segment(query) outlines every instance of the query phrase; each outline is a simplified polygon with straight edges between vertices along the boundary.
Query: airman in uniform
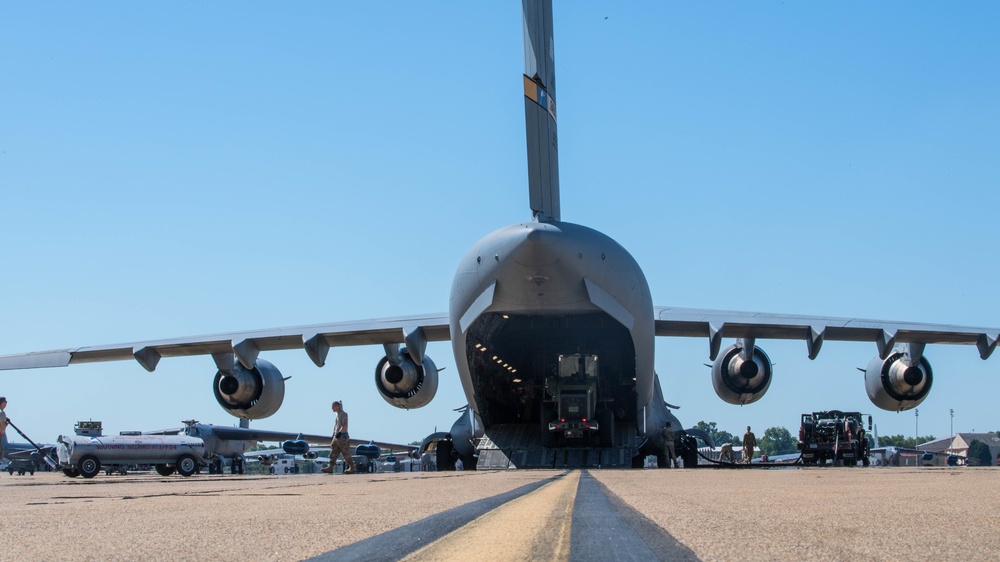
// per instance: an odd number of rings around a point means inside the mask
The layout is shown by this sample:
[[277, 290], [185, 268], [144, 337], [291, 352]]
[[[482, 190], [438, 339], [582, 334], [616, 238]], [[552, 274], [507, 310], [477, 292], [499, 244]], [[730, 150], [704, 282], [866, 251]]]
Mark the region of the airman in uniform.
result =
[[750, 426], [747, 426], [747, 430], [742, 440], [743, 454], [743, 462], [749, 465], [754, 455], [754, 450], [757, 444], [756, 436], [752, 432]]
[[341, 401], [334, 401], [332, 404], [332, 409], [336, 416], [333, 438], [331, 442], [330, 464], [322, 469], [321, 472], [328, 473], [333, 473], [338, 456], [343, 455], [344, 459], [344, 474], [352, 474], [356, 472], [356, 467], [351, 453], [348, 430], [348, 415], [343, 409]]
[[662, 436], [668, 461], [668, 467], [673, 468], [678, 467], [678, 463], [675, 451], [675, 432], [670, 421], [667, 421], [662, 431]]

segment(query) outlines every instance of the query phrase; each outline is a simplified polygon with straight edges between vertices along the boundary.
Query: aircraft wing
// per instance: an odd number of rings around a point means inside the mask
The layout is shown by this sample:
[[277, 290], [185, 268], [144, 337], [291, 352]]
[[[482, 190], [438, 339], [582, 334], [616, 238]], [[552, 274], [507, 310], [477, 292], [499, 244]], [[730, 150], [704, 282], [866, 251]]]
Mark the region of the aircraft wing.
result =
[[823, 341], [876, 342], [880, 358], [887, 358], [896, 343], [921, 344], [955, 344], [976, 345], [982, 359], [987, 359], [995, 349], [1000, 333], [1000, 328], [986, 328], [906, 322], [811, 316], [665, 307], [656, 307], [654, 311], [656, 336], [691, 337], [708, 338], [711, 360], [718, 355], [722, 338], [767, 339], [795, 339], [805, 341], [810, 359], [816, 359]]
[[0, 370], [58, 367], [64, 367], [73, 364], [134, 359], [147, 370], [152, 372], [162, 357], [204, 355], [221, 356], [235, 356], [246, 368], [252, 368], [259, 352], [270, 350], [303, 349], [317, 366], [324, 366], [330, 347], [381, 344], [405, 344], [407, 348], [422, 355], [427, 341], [446, 341], [451, 339], [447, 314], [425, 315], [281, 328], [99, 346], [84, 347], [0, 356]]
[[212, 426], [212, 431], [217, 438], [228, 440], [242, 440], [266, 442], [275, 442], [291, 440], [302, 439], [311, 444], [329, 444], [331, 440], [331, 435], [320, 435], [304, 434], [248, 428], [226, 427]]
[[37, 449], [31, 448], [10, 451], [4, 450], [4, 456], [11, 460], [33, 460], [32, 455], [37, 452], [44, 456], [53, 454], [55, 450], [55, 446], [48, 445], [44, 445]]
[[[311, 444], [329, 445], [332, 439], [332, 435], [318, 435], [304, 434], [246, 428], [212, 426], [212, 432], [221, 439], [242, 440], [251, 440], [267, 442], [273, 442], [300, 439], [300, 438]], [[375, 444], [385, 451], [402, 452], [407, 452], [417, 449], [417, 446], [395, 444], [375, 441]], [[349, 439], [350, 447], [370, 444], [371, 440], [359, 439]]]

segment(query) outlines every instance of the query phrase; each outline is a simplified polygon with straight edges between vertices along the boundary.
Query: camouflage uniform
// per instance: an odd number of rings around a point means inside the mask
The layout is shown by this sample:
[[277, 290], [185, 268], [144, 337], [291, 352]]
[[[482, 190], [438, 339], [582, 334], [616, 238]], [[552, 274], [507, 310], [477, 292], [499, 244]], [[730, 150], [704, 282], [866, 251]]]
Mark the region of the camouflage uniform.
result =
[[668, 422], [663, 429], [661, 434], [663, 439], [669, 467], [672, 468], [678, 467], [675, 449], [675, 433], [671, 423]]
[[754, 448], [756, 447], [757, 443], [755, 436], [748, 426], [746, 434], [743, 437], [742, 443], [743, 449], [743, 462], [749, 465], [754, 455]]
[[340, 405], [340, 411], [336, 412], [336, 420], [334, 428], [334, 435], [331, 442], [330, 463], [330, 472], [332, 472], [338, 456], [343, 455], [344, 459], [345, 473], [351, 473], [356, 472], [356, 468], [351, 451], [348, 430], [348, 415]]

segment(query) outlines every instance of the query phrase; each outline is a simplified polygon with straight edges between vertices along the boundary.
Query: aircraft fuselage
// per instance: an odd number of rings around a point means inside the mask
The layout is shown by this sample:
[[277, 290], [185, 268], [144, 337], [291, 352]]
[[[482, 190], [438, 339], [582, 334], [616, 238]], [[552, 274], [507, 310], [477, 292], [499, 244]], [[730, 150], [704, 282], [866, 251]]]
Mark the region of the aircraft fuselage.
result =
[[494, 424], [546, 422], [542, 409], [547, 379], [557, 374], [560, 357], [581, 354], [600, 358], [599, 408], [613, 410], [617, 423], [636, 423], [654, 394], [654, 347], [655, 327], [649, 287], [639, 265], [621, 245], [596, 230], [565, 222], [534, 221], [505, 227], [482, 238], [462, 260], [452, 286], [449, 317], [454, 352], [465, 394], [478, 420], [487, 428]]

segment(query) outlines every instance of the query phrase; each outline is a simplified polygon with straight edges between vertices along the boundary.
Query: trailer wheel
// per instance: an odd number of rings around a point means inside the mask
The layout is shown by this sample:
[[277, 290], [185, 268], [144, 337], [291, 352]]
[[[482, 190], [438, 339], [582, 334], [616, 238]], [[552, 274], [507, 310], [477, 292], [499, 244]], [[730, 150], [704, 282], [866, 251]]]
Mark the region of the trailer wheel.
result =
[[98, 458], [92, 455], [86, 455], [81, 458], [77, 465], [77, 469], [80, 475], [87, 479], [92, 478], [100, 472], [101, 468], [101, 464]]
[[63, 472], [65, 476], [72, 478], [78, 477], [79, 475], [79, 471], [75, 468], [66, 468], [62, 469], [62, 473]]
[[161, 464], [157, 464], [159, 465], [155, 465], [155, 469], [158, 474], [163, 477], [167, 477], [172, 475], [175, 471], [174, 467]]
[[198, 467], [198, 463], [193, 456], [186, 454], [180, 456], [176, 462], [176, 469], [178, 474], [184, 477], [188, 477], [195, 473]]

